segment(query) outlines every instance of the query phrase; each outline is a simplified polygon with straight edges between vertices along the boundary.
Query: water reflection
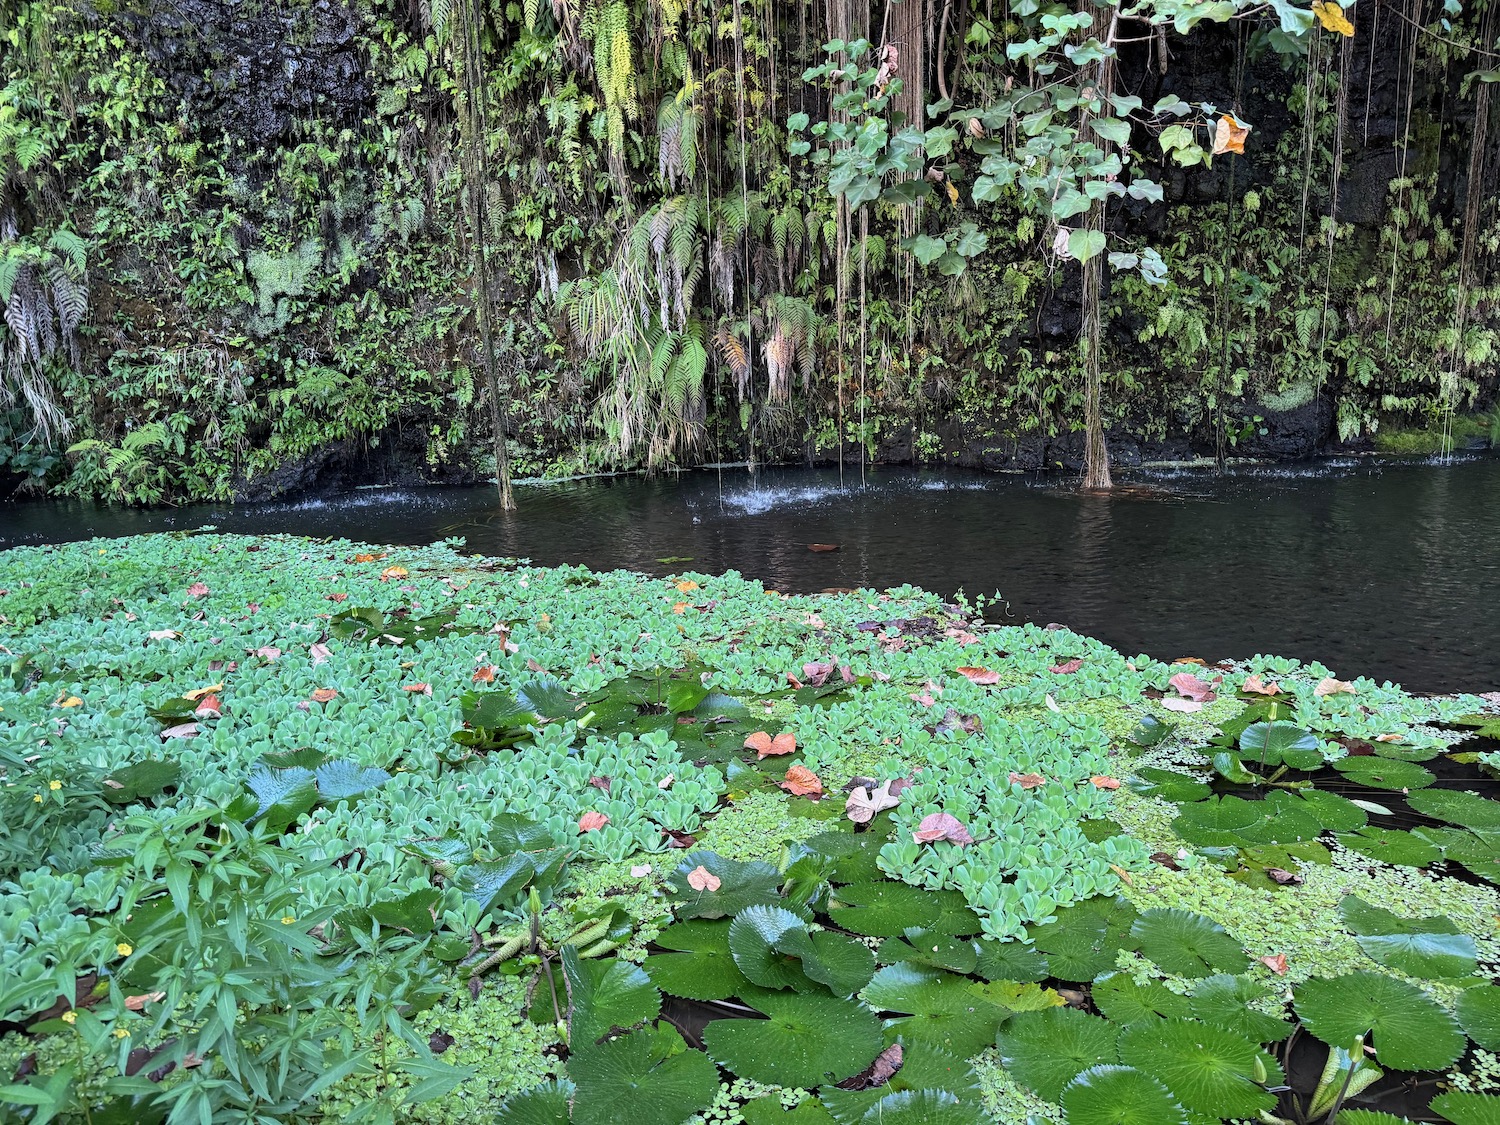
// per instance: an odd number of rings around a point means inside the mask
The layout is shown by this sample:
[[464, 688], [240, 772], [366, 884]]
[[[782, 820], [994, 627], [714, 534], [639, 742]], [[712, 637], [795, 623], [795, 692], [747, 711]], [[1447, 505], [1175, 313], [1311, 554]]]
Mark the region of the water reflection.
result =
[[[1500, 524], [1500, 460], [1482, 459], [1443, 467], [1347, 461], [1322, 466], [1248, 470], [1226, 478], [1177, 469], [1135, 479], [1142, 486], [1111, 497], [1084, 495], [1052, 480], [875, 468], [865, 480], [808, 470], [704, 472], [652, 479], [617, 478], [520, 488], [518, 514], [495, 512], [492, 489], [362, 490], [340, 497], [243, 508], [208, 505], [144, 512], [57, 501], [0, 508], [0, 546], [215, 525], [224, 531], [276, 532], [420, 544], [462, 535], [475, 552], [653, 571], [736, 569], [787, 591], [913, 583], [944, 593], [999, 594], [1010, 620], [1060, 621], [1132, 652], [1212, 658], [1270, 652], [1324, 661], [1342, 675], [1371, 674], [1428, 690], [1500, 686], [1500, 558], [1493, 547]], [[809, 543], [839, 544], [837, 553], [811, 553]], [[691, 556], [692, 563], [658, 563], [670, 556]]]

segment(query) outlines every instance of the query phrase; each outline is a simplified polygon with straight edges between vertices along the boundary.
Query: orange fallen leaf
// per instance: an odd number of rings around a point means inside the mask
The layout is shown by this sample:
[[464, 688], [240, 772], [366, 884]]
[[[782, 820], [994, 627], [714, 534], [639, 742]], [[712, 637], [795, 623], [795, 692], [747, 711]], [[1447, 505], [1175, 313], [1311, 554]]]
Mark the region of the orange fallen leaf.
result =
[[125, 1005], [128, 1010], [135, 1011], [142, 1011], [148, 1003], [155, 1003], [161, 1001], [166, 995], [164, 991], [155, 991], [144, 994], [131, 996], [126, 996]]
[[1000, 676], [998, 672], [986, 668], [973, 666], [957, 667], [956, 672], [978, 685], [991, 685], [998, 684]]
[[199, 700], [194, 711], [195, 716], [217, 718], [222, 716], [222, 704], [217, 694], [208, 694]]
[[341, 592], [337, 592], [326, 595], [327, 600], [340, 603], [348, 599], [348, 594]]
[[197, 701], [204, 697], [222, 691], [225, 685], [222, 681], [211, 685], [194, 689], [184, 693], [183, 698], [192, 701]]
[[1374, 741], [1384, 743], [1398, 743], [1402, 741], [1403, 735], [1391, 733], [1376, 735]]
[[677, 615], [684, 614], [688, 607], [688, 603], [684, 602], [678, 602], [673, 607], [672, 612]]
[[1080, 658], [1076, 658], [1050, 667], [1049, 671], [1053, 674], [1065, 675], [1077, 673], [1083, 667], [1083, 660]]
[[472, 677], [472, 681], [478, 683], [493, 683], [496, 677], [496, 670], [494, 666], [490, 665], [482, 665], [477, 667]]
[[310, 697], [313, 702], [325, 703], [337, 697], [339, 693], [335, 689], [329, 688], [319, 688], [312, 692]]
[[1091, 784], [1098, 789], [1107, 790], [1116, 790], [1120, 788], [1121, 784], [1119, 779], [1103, 775], [1095, 775], [1090, 778]]
[[783, 782], [779, 783], [780, 787], [795, 795], [809, 796], [815, 799], [823, 794], [823, 787], [821, 781], [814, 772], [804, 766], [791, 766], [787, 771]]
[[715, 892], [719, 890], [722, 884], [721, 879], [710, 872], [704, 866], [700, 865], [687, 874], [687, 882], [690, 887], [701, 892]]
[[402, 690], [414, 694], [423, 694], [428, 696], [432, 696], [432, 688], [430, 683], [422, 682], [410, 683], [412, 684], [403, 685]]
[[1352, 23], [1346, 16], [1341, 6], [1334, 0], [1316, 0], [1312, 5], [1312, 12], [1319, 20], [1324, 29], [1348, 37], [1353, 37], [1356, 31]]
[[394, 579], [403, 578], [407, 577], [409, 572], [406, 568], [399, 566], [391, 566], [382, 571], [380, 577], [382, 581], [388, 581]]
[[1109, 868], [1123, 881], [1128, 885], [1133, 886], [1134, 882], [1133, 878], [1127, 870], [1120, 866], [1112, 863]]
[[1241, 122], [1232, 115], [1226, 114], [1220, 117], [1216, 125], [1215, 134], [1212, 151], [1215, 156], [1230, 153], [1243, 154], [1245, 142], [1251, 129], [1249, 125]]
[[1339, 680], [1333, 677], [1327, 677], [1316, 686], [1314, 693], [1316, 697], [1324, 697], [1337, 694], [1356, 694], [1357, 690], [1352, 683]]
[[56, 702], [55, 706], [62, 708], [72, 708], [81, 706], [83, 702], [81, 698], [75, 695], [62, 697]]
[[582, 815], [577, 822], [580, 832], [589, 832], [601, 829], [610, 822], [609, 817], [596, 811], [591, 811]]
[[1269, 696], [1278, 694], [1282, 691], [1278, 682], [1266, 683], [1261, 676], [1253, 674], [1247, 677], [1243, 684], [1242, 689], [1245, 693], [1265, 695]]
[[1013, 771], [1008, 774], [1010, 782], [1018, 785], [1025, 790], [1035, 789], [1046, 783], [1046, 778], [1041, 774], [1032, 772], [1024, 773], [1018, 773]]
[[1278, 953], [1257, 958], [1258, 961], [1264, 964], [1274, 973], [1279, 976], [1287, 974], [1288, 968], [1286, 954]]
[[1191, 664], [1199, 666], [1206, 666], [1207, 662], [1200, 658], [1189, 656], [1177, 658], [1170, 663], [1175, 664]]
[[762, 759], [769, 756], [780, 756], [793, 753], [797, 747], [795, 735], [790, 732], [784, 732], [773, 737], [764, 731], [751, 734], [743, 743], [744, 749], [754, 749], [757, 753], [757, 757]]
[[674, 585], [679, 592], [686, 593], [700, 589], [699, 584], [691, 580], [681, 580]]
[[379, 554], [367, 553], [361, 553], [354, 556], [353, 561], [359, 563], [365, 563], [378, 561], [386, 557], [384, 553]]

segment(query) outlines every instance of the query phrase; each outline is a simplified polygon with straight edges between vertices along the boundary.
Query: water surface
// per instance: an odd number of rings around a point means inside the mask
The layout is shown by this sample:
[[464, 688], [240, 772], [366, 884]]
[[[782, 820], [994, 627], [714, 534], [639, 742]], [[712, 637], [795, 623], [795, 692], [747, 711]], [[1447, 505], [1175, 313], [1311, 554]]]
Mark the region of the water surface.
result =
[[[519, 513], [496, 512], [492, 488], [364, 489], [338, 497], [243, 507], [210, 504], [146, 512], [60, 501], [0, 506], [0, 546], [214, 526], [225, 532], [285, 532], [380, 542], [425, 543], [460, 535], [477, 552], [658, 573], [736, 569], [785, 591], [915, 584], [944, 594], [1001, 595], [991, 620], [1060, 622], [1132, 653], [1214, 659], [1269, 653], [1320, 660], [1345, 677], [1362, 674], [1398, 681], [1415, 690], [1492, 690], [1500, 678], [1500, 458], [1481, 458], [1445, 466], [1352, 461], [1306, 467], [1249, 469], [1222, 477], [1198, 469], [1137, 475], [1130, 490], [1108, 497], [1079, 494], [1070, 482], [961, 472], [875, 469], [865, 473], [804, 470], [698, 472], [647, 479], [624, 477], [518, 487]], [[810, 543], [838, 544], [837, 552], [812, 553]], [[691, 556], [691, 563], [658, 563], [667, 556]]]

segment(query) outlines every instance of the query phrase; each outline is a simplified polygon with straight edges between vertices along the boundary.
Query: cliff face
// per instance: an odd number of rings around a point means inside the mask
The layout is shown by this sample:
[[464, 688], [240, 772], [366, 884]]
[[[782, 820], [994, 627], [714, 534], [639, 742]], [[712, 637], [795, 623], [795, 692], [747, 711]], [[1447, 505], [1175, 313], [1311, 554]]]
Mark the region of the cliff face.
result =
[[[89, 303], [79, 362], [50, 370], [82, 450], [38, 449], [16, 407], [0, 415], [12, 470], [61, 490], [139, 500], [260, 494], [366, 477], [466, 479], [485, 424], [470, 371], [476, 362], [454, 99], [460, 84], [424, 0], [141, 0], [128, 4], [6, 0], [32, 28], [31, 53], [12, 49], [4, 67], [11, 90], [44, 88], [37, 114], [65, 137], [48, 176], [13, 166], [6, 177], [20, 247], [40, 246], [59, 225], [87, 236]], [[1044, 262], [1049, 235], [1002, 205], [930, 206], [925, 226], [977, 222], [991, 246], [959, 280], [912, 268], [895, 217], [874, 212], [862, 261], [864, 309], [836, 308], [832, 206], [819, 172], [785, 152], [786, 108], [812, 104], [797, 76], [819, 48], [822, 24], [766, 3], [746, 6], [757, 36], [737, 73], [716, 17], [610, 0], [528, 14], [494, 5], [485, 20], [495, 258], [507, 327], [502, 360], [515, 399], [513, 448], [522, 472], [706, 459], [857, 456], [1009, 467], [1077, 463], [1079, 279]], [[1254, 27], [1214, 27], [1126, 47], [1120, 88], [1151, 104], [1165, 93], [1231, 110], [1254, 126], [1246, 154], [1199, 168], [1162, 167], [1154, 136], [1137, 129], [1135, 160], [1164, 184], [1164, 204], [1125, 203], [1109, 219], [1118, 235], [1160, 248], [1172, 269], [1165, 289], [1120, 277], [1109, 286], [1107, 407], [1120, 462], [1218, 452], [1290, 458], [1370, 443], [1383, 428], [1487, 407], [1497, 387], [1496, 198], [1500, 193], [1500, 122], [1470, 76], [1477, 59], [1417, 29], [1431, 15], [1413, 3], [1361, 3], [1354, 40], [1320, 36], [1308, 60], [1278, 56]], [[992, 63], [975, 47], [954, 71], [958, 100], [979, 95]], [[600, 48], [612, 19], [624, 30], [624, 62]], [[1481, 110], [1491, 120], [1481, 159], [1471, 158]], [[1448, 37], [1470, 42], [1479, 32], [1460, 23]]]

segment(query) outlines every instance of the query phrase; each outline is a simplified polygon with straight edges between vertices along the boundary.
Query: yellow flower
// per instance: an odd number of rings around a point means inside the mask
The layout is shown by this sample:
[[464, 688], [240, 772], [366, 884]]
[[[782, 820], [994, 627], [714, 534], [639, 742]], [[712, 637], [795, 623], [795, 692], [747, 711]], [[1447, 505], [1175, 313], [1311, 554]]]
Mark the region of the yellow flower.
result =
[[58, 780], [50, 780], [48, 784], [49, 791], [59, 791], [62, 787], [62, 782]]
[[123, 957], [127, 957], [131, 955], [133, 951], [133, 947], [124, 941], [116, 944], [117, 953]]
[[76, 1023], [77, 1016], [75, 1011], [70, 1010], [61, 1014], [61, 1019], [70, 1025]]
[[35, 803], [42, 803], [44, 800], [44, 796], [40, 793], [35, 794], [33, 799]]
[[117, 1039], [126, 1039], [130, 1037], [130, 1031], [122, 1027], [116, 1027], [113, 1032], [113, 1036]]
[[293, 915], [288, 914], [283, 916], [280, 919], [282, 925], [292, 925], [296, 920]]

